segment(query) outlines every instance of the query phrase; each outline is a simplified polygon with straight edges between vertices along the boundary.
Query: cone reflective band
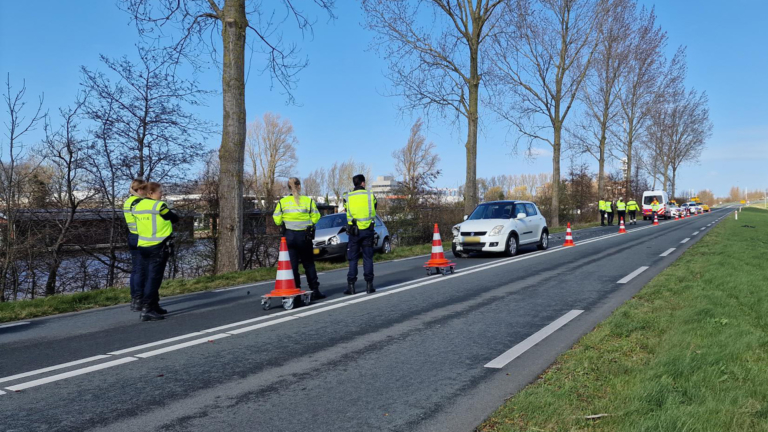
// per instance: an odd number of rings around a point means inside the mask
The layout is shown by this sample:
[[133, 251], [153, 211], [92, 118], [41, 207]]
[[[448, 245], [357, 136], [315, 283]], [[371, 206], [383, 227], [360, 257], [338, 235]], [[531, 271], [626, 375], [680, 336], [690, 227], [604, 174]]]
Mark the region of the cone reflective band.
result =
[[653, 225], [655, 226], [659, 225], [657, 214], [655, 212], [654, 217]]
[[619, 234], [625, 233], [627, 232], [625, 228], [624, 219], [622, 218], [620, 218], [620, 225]]
[[565, 242], [562, 247], [576, 246], [575, 245], [573, 241], [571, 229], [570, 222], [568, 222], [567, 227]]
[[425, 267], [444, 267], [454, 265], [449, 260], [445, 258], [444, 252], [438, 226], [438, 224], [434, 224], [434, 228], [432, 244], [431, 256], [429, 261], [425, 263]]
[[294, 296], [302, 293], [302, 291], [296, 288], [287, 245], [286, 238], [282, 236], [280, 246], [277, 267], [277, 272], [274, 290], [267, 295], [276, 297], [287, 296]]

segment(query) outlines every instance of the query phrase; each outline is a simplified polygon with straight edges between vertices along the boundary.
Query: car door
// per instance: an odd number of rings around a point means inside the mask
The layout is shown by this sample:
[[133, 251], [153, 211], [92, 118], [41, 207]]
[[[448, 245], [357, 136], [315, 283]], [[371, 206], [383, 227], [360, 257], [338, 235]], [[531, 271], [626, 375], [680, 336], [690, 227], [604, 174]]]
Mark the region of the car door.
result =
[[541, 231], [543, 227], [542, 224], [542, 219], [533, 203], [525, 203], [526, 212], [528, 216], [527, 218], [530, 222], [533, 233], [531, 235], [531, 240], [534, 241], [538, 240]]
[[[533, 232], [534, 231], [533, 224], [530, 217], [528, 216], [524, 203], [516, 203], [514, 209], [512, 216], [516, 223], [516, 228], [521, 244], [525, 244], [530, 243], [534, 235]], [[522, 213], [527, 216], [523, 218], [517, 219], [517, 215]]]
[[375, 238], [376, 242], [373, 247], [376, 249], [381, 248], [384, 238], [383, 232], [384, 226], [383, 222], [377, 214], [375, 217], [375, 230], [376, 234]]

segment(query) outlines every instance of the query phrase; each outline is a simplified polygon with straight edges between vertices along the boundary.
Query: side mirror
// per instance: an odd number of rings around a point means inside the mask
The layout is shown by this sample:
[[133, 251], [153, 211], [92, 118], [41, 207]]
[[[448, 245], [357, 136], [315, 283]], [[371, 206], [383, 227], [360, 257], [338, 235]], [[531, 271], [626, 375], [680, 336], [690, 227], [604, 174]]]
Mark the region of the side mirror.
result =
[[466, 220], [468, 219], [468, 215], [464, 215], [463, 220], [467, 221]]
[[527, 217], [527, 214], [525, 213], [518, 213], [516, 218], [519, 219], [523, 219]]

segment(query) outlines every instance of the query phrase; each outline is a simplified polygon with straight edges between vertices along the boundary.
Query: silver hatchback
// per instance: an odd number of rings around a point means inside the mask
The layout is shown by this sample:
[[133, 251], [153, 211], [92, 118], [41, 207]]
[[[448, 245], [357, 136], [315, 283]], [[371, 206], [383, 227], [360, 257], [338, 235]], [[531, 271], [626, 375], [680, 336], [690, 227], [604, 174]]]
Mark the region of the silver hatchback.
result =
[[[316, 230], [314, 242], [314, 254], [317, 259], [345, 256], [348, 242], [346, 213], [338, 213], [321, 217], [316, 226]], [[375, 230], [374, 247], [376, 251], [386, 254], [392, 251], [391, 240], [388, 230], [379, 216], [377, 215], [375, 219]]]

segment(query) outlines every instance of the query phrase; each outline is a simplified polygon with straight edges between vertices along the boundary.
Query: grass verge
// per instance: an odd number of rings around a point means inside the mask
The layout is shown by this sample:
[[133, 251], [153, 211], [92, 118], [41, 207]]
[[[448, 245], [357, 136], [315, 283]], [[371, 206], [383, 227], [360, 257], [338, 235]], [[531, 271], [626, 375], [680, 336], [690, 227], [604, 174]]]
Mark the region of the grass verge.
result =
[[[768, 211], [745, 208], [737, 221], [730, 215], [629, 301], [564, 354], [534, 383], [509, 400], [477, 429], [482, 432], [527, 431], [768, 431], [768, 307], [768, 266], [764, 263], [768, 248]], [[595, 420], [585, 417], [604, 414]]]
[[[0, 303], [0, 323], [77, 311], [131, 302], [128, 287], [119, 287], [34, 299]], [[270, 267], [202, 277], [191, 279], [177, 279], [164, 281], [160, 290], [161, 296], [167, 296], [191, 293], [270, 280], [274, 280], [276, 268]], [[373, 261], [377, 262], [405, 258], [431, 253], [431, 244], [409, 246], [394, 248], [391, 253], [386, 255], [376, 254]], [[348, 267], [346, 261], [316, 261], [316, 267], [319, 272]], [[444, 249], [450, 252], [451, 242], [444, 242]]]

